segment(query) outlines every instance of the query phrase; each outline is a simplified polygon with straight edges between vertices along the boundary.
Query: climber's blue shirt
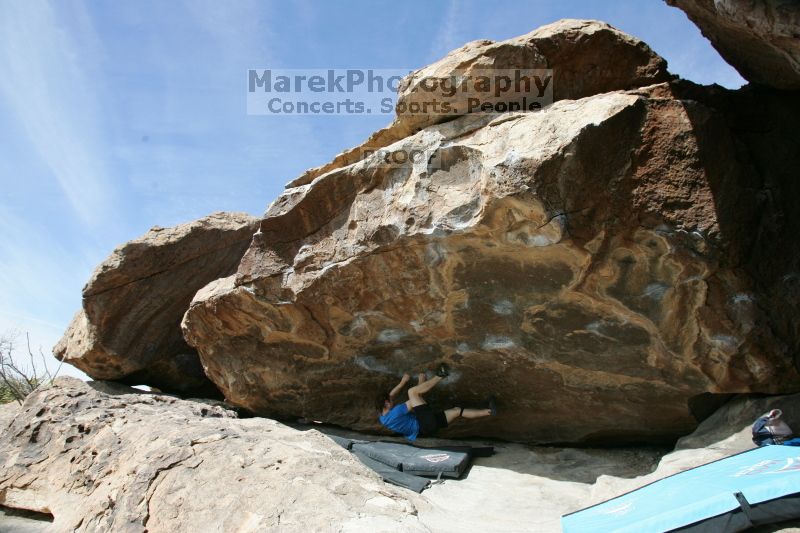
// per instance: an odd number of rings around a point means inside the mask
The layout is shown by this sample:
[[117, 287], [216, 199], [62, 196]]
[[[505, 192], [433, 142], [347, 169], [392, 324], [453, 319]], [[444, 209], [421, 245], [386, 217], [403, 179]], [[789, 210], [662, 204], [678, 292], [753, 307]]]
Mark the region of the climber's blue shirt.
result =
[[394, 407], [387, 413], [379, 417], [379, 420], [384, 426], [393, 431], [401, 434], [411, 441], [413, 441], [417, 438], [419, 431], [419, 424], [417, 418], [413, 413], [409, 412], [405, 402]]

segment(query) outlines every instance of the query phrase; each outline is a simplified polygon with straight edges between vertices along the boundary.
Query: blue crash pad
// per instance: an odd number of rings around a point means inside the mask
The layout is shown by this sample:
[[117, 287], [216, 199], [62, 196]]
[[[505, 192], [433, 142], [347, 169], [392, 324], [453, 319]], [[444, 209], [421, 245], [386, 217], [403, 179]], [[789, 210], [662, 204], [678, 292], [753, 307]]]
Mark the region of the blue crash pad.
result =
[[745, 452], [676, 474], [605, 502], [562, 517], [562, 525], [564, 533], [591, 532], [652, 532], [682, 529], [696, 531], [737, 531], [754, 524], [758, 525], [800, 516], [800, 448], [780, 446], [767, 446]]

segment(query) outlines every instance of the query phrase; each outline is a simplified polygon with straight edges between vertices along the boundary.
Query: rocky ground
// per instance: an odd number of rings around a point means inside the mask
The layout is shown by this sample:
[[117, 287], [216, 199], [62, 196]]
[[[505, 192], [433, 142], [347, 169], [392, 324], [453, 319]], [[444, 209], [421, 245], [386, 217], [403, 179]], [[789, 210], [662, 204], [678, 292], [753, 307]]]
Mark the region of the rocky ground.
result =
[[[527, 531], [560, 532], [560, 516], [601, 502], [675, 473], [753, 448], [750, 433], [751, 421], [772, 408], [782, 408], [791, 426], [800, 427], [800, 395], [778, 397], [739, 397], [732, 400], [711, 416], [692, 433], [678, 441], [672, 450], [646, 447], [630, 448], [604, 448], [534, 447], [511, 443], [484, 441], [480, 442], [494, 445], [497, 452], [493, 457], [477, 459], [465, 479], [432, 486], [421, 494], [430, 506], [420, 508], [420, 520], [433, 531], [451, 532], [464, 531], [518, 532]], [[794, 522], [777, 526], [763, 527], [759, 531], [800, 531], [793, 528], [800, 524]], [[352, 437], [356, 434], [328, 427], [325, 431]], [[422, 439], [422, 443], [433, 445], [448, 442], [434, 439]]]
[[[15, 531], [261, 531], [272, 527], [282, 531], [484, 531], [491, 532], [560, 531], [560, 516], [628, 491], [652, 481], [752, 447], [748, 431], [752, 420], [765, 411], [779, 406], [790, 423], [800, 428], [800, 395], [762, 398], [735, 397], [670, 451], [644, 447], [605, 449], [528, 446], [494, 441], [496, 455], [478, 459], [462, 480], [448, 480], [419, 494], [386, 484], [324, 434], [357, 435], [346, 430], [320, 425], [290, 427], [265, 418], [240, 418], [216, 402], [185, 400], [105, 382], [87, 382], [61, 377], [54, 386], [33, 394], [21, 408], [9, 403], [0, 410], [2, 474], [0, 478], [0, 504], [15, 511], [0, 516], [0, 530]], [[21, 514], [20, 510], [34, 511], [52, 523]], [[435, 445], [449, 442], [430, 438], [420, 443]]]

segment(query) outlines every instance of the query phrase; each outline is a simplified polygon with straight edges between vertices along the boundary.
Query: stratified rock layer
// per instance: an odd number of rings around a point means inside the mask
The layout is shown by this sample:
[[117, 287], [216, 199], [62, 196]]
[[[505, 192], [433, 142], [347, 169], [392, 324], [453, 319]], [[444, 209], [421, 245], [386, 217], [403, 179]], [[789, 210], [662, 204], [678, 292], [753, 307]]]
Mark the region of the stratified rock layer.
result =
[[120, 246], [97, 268], [84, 288], [82, 309], [74, 318], [68, 330], [54, 350], [57, 357], [79, 368], [94, 378], [118, 380], [131, 384], [149, 384], [165, 390], [211, 395], [219, 394], [204, 374], [195, 350], [182, 339], [180, 320], [197, 290], [213, 280], [234, 272], [257, 227], [257, 219], [244, 213], [216, 213], [199, 220], [171, 228], [154, 228], [142, 237]]
[[689, 432], [715, 395], [746, 391], [773, 392], [797, 390], [798, 376], [790, 360], [797, 346], [796, 330], [773, 331], [769, 313], [794, 311], [777, 287], [797, 261], [777, 258], [767, 281], [755, 281], [752, 256], [768, 227], [785, 236], [780, 207], [759, 201], [769, 164], [756, 171], [723, 113], [675, 93], [676, 87], [664, 84], [642, 89], [560, 101], [540, 112], [484, 116], [469, 115], [422, 130], [388, 147], [435, 154], [427, 161], [392, 166], [373, 156], [319, 176], [310, 184], [288, 190], [271, 205], [236, 275], [213, 283], [198, 293], [182, 323], [186, 338], [199, 352], [207, 373], [231, 402], [270, 416], [302, 416], [355, 428], [376, 429], [375, 399], [386, 392], [403, 371], [417, 372], [447, 360], [456, 371], [428, 398], [443, 405], [481, 405], [490, 393], [498, 394], [501, 417], [453, 424], [446, 435], [481, 435], [540, 442], [658, 440]]
[[794, 0], [666, 0], [667, 4], [680, 8], [701, 30], [724, 59], [738, 70], [741, 75], [749, 81], [784, 90], [800, 90], [800, 3]]
[[93, 382], [88, 384], [72, 378], [59, 378], [55, 385], [30, 395], [12, 423], [0, 435], [0, 456], [3, 464], [0, 476], [0, 505], [53, 515], [52, 531], [177, 532], [218, 531], [254, 532], [259, 531], [428, 531], [418, 523], [415, 504], [420, 501], [415, 494], [388, 486], [349, 453], [316, 431], [298, 431], [266, 419], [238, 420], [232, 412], [217, 406], [148, 393], [111, 383]]

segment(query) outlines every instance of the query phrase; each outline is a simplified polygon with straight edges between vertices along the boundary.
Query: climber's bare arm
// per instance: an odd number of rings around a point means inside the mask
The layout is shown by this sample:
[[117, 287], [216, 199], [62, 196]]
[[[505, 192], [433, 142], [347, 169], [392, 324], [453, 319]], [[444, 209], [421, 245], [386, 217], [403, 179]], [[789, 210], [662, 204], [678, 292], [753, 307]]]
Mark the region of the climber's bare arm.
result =
[[390, 399], [393, 403], [396, 397], [397, 397], [408, 382], [410, 378], [409, 374], [404, 373], [399, 383], [390, 391], [389, 396]]

